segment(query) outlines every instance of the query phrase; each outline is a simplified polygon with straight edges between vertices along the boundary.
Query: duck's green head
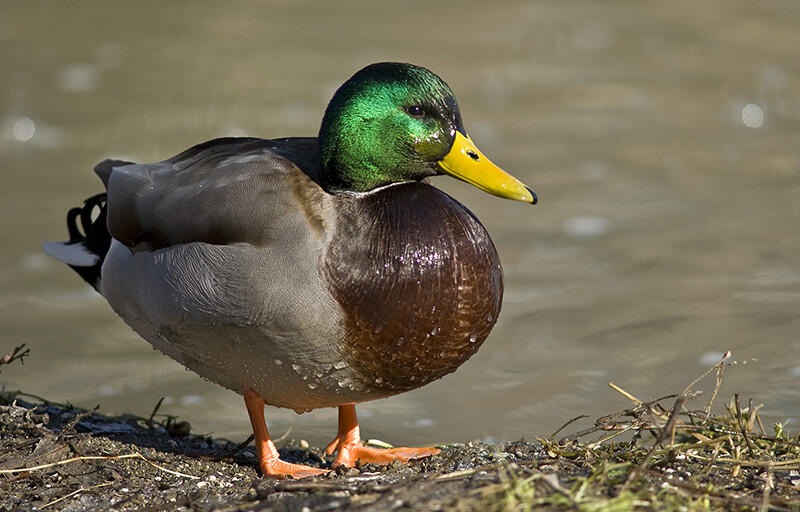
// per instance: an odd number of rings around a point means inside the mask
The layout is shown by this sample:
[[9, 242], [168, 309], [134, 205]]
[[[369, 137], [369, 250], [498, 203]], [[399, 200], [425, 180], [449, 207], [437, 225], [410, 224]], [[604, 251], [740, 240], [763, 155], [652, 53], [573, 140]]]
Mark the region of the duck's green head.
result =
[[455, 97], [446, 83], [432, 72], [422, 67], [400, 63], [377, 63], [360, 70], [336, 91], [326, 110], [319, 135], [324, 186], [331, 191], [365, 192], [390, 183], [419, 180], [437, 174], [449, 174], [472, 184], [492, 194], [535, 204], [537, 199], [532, 190], [502, 170], [482, 155], [466, 134]]

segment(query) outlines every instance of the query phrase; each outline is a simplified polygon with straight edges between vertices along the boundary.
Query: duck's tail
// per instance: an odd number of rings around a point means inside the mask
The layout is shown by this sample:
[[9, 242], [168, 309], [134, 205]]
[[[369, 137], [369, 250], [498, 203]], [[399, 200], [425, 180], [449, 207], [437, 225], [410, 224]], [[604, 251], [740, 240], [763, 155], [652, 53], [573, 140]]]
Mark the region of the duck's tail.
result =
[[101, 193], [85, 199], [83, 206], [70, 209], [67, 214], [67, 225], [69, 236], [69, 240], [65, 242], [54, 242], [48, 241], [43, 244], [43, 250], [50, 256], [67, 264], [98, 291], [99, 289], [102, 264], [111, 244], [111, 237], [106, 226], [106, 193]]
[[[69, 210], [67, 214], [67, 227], [69, 235], [69, 240], [65, 242], [54, 242], [48, 241], [43, 244], [43, 250], [50, 256], [67, 264], [80, 275], [83, 279], [99, 291], [102, 265], [111, 244], [112, 238], [107, 227], [107, 194], [104, 192], [90, 197], [84, 201], [83, 206], [76, 207]], [[106, 187], [114, 167], [131, 164], [131, 162], [107, 159], [96, 165], [94, 171], [101, 179]]]

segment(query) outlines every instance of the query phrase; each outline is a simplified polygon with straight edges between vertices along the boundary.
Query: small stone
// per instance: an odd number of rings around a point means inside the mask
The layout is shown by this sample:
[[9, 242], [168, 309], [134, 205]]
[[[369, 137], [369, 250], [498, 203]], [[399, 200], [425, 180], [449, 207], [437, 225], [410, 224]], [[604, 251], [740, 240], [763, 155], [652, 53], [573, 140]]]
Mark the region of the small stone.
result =
[[361, 474], [361, 470], [359, 468], [355, 467], [350, 467], [344, 474], [344, 476], [350, 477], [359, 475]]
[[187, 421], [181, 421], [176, 423], [175, 423], [168, 426], [168, 431], [171, 436], [178, 437], [184, 437], [188, 435], [191, 431], [191, 424]]

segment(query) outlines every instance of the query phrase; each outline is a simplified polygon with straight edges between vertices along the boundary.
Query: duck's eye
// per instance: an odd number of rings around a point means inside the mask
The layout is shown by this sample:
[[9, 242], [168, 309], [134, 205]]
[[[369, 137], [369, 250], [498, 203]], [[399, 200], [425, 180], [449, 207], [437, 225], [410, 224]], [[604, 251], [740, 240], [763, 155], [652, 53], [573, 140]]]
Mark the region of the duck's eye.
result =
[[423, 107], [419, 105], [413, 105], [406, 107], [406, 111], [410, 116], [415, 117], [420, 117], [424, 116], [425, 113]]

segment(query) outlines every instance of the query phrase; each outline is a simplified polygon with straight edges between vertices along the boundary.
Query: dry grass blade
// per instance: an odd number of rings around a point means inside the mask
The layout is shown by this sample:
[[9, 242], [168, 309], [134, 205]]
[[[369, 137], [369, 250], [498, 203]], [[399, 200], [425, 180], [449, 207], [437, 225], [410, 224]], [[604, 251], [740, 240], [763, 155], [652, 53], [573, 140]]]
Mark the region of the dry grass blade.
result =
[[[647, 401], [611, 382], [609, 386], [632, 402], [632, 407], [597, 419], [593, 427], [554, 442], [550, 439], [541, 441], [551, 456], [572, 461], [578, 466], [593, 472], [573, 477], [570, 497], [558, 497], [567, 487], [545, 496], [531, 489], [528, 494], [535, 497], [521, 509], [527, 510], [575, 508], [583, 510], [682, 510], [722, 510], [746, 508], [752, 510], [796, 510], [800, 499], [800, 489], [790, 481], [789, 472], [800, 468], [800, 439], [788, 435], [781, 424], [775, 425], [775, 435], [767, 435], [759, 415], [761, 406], [749, 401], [743, 408], [737, 395], [730, 402], [722, 415], [712, 416], [712, 408], [721, 388], [725, 367], [737, 365], [728, 351], [719, 361], [695, 379], [678, 394]], [[694, 388], [711, 373], [715, 378], [713, 392], [702, 410], [689, 410], [687, 405], [702, 393]], [[507, 509], [518, 509], [519, 502], [509, 500]], [[596, 439], [582, 440], [587, 436], [603, 433]], [[515, 496], [525, 494], [517, 488]], [[627, 440], [618, 436], [627, 432]]]
[[193, 479], [199, 479], [202, 477], [186, 474], [165, 468], [149, 460], [140, 453], [127, 454], [112, 456], [82, 456], [69, 458], [52, 463], [45, 464], [29, 467], [13, 469], [6, 469], [0, 470], [0, 474], [13, 474], [40, 470], [81, 461], [107, 460], [139, 459], [164, 472], [176, 476]]
[[672, 437], [671, 445], [674, 445], [674, 432], [679, 413], [686, 399], [684, 394], [676, 400], [667, 422], [661, 431], [658, 438], [642, 460], [631, 472], [625, 482], [620, 489], [619, 494], [625, 492], [633, 481], [637, 478], [640, 472], [647, 464], [658, 446], [662, 444], [668, 437]]
[[715, 387], [705, 408], [706, 417], [710, 416], [712, 406], [721, 386], [723, 379], [723, 375], [725, 366], [724, 362], [728, 360], [731, 356], [731, 352], [727, 351], [723, 356], [721, 360], [711, 368], [715, 371]]
[[624, 390], [611, 381], [607, 385], [624, 396], [630, 400], [634, 402], [635, 405], [642, 405], [644, 402], [628, 392]]
[[550, 435], [547, 439], [551, 441], [555, 438], [555, 436], [568, 426], [578, 420], [589, 417], [588, 415], [582, 414], [571, 419], [566, 422]]
[[[691, 389], [699, 382], [708, 375], [713, 372], [717, 372], [723, 368], [726, 362], [732, 355], [731, 351], [726, 351], [720, 361], [706, 371], [691, 382], [684, 390], [681, 394], [684, 395], [688, 394]], [[719, 375], [721, 379], [721, 372]]]
[[53, 505], [59, 502], [67, 499], [80, 493], [85, 492], [112, 485], [114, 482], [106, 482], [104, 483], [95, 485], [87, 487], [82, 487], [71, 492], [66, 495], [56, 499], [42, 506], [41, 509], [44, 509]]

